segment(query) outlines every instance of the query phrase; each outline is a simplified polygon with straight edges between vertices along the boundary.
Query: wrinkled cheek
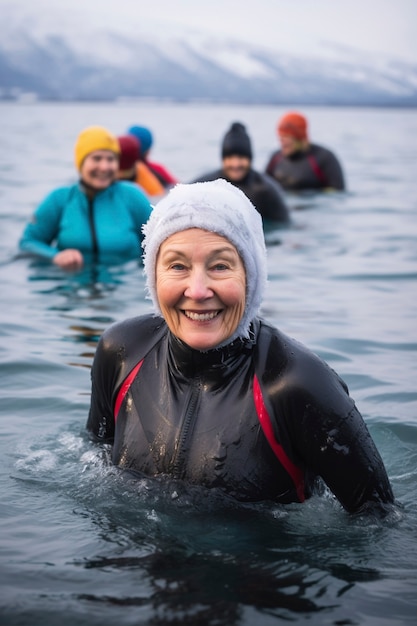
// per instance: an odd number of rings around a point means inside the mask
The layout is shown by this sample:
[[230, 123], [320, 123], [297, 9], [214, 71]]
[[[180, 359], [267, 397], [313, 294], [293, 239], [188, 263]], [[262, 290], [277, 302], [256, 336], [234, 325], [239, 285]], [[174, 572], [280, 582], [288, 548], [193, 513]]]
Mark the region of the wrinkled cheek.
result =
[[225, 320], [225, 324], [227, 328], [227, 334], [233, 334], [239, 325], [244, 313], [245, 309], [245, 300], [237, 304], [229, 309]]
[[169, 328], [173, 333], [177, 335], [180, 327], [181, 319], [181, 314], [175, 309], [162, 304], [160, 304], [161, 313], [165, 320]]

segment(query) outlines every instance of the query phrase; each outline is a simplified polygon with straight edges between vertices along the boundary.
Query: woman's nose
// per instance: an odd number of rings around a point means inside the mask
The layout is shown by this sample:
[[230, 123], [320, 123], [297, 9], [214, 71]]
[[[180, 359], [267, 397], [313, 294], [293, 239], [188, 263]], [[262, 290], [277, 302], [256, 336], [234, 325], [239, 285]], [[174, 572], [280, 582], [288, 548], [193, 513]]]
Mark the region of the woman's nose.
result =
[[191, 299], [198, 300], [205, 299], [213, 296], [213, 292], [210, 287], [209, 278], [205, 272], [201, 270], [194, 270], [190, 273], [187, 287], [184, 292], [185, 296]]

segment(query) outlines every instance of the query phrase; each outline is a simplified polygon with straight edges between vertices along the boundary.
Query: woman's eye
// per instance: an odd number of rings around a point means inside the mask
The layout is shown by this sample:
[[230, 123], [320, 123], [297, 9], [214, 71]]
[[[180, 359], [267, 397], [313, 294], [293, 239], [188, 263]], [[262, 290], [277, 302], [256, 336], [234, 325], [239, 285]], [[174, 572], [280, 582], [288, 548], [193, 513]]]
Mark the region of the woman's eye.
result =
[[218, 263], [214, 265], [213, 268], [216, 271], [223, 271], [228, 269], [228, 267], [226, 264], [222, 263]]
[[185, 266], [183, 264], [179, 263], [173, 263], [175, 264], [171, 264], [170, 269], [178, 271], [184, 270], [185, 268]]

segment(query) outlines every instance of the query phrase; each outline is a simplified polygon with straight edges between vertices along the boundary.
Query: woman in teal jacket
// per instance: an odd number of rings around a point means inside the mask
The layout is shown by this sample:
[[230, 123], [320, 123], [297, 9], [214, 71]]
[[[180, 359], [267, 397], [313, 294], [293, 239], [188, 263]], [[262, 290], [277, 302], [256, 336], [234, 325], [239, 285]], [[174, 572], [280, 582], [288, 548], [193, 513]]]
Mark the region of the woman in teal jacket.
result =
[[52, 191], [36, 209], [32, 221], [25, 227], [19, 246], [21, 251], [44, 259], [48, 259], [61, 268], [68, 270], [78, 270], [83, 266], [86, 258], [108, 262], [125, 261], [139, 258], [141, 250], [142, 226], [147, 220], [152, 210], [149, 200], [139, 188], [131, 183], [117, 180], [118, 165], [120, 150], [117, 138], [104, 128], [93, 125], [80, 133], [75, 146], [75, 163], [80, 175], [79, 183]]

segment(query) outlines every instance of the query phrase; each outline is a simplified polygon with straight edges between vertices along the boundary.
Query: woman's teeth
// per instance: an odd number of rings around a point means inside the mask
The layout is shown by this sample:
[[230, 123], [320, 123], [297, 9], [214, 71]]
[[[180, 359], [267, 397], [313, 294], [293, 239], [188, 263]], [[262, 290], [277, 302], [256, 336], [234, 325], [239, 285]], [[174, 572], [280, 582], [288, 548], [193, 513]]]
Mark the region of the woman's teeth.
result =
[[184, 311], [185, 315], [190, 319], [194, 321], [208, 321], [214, 318], [218, 315], [218, 311], [215, 312], [199, 313], [188, 311]]

